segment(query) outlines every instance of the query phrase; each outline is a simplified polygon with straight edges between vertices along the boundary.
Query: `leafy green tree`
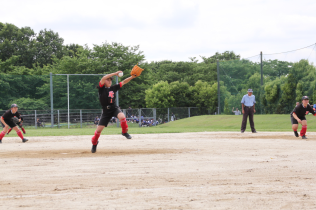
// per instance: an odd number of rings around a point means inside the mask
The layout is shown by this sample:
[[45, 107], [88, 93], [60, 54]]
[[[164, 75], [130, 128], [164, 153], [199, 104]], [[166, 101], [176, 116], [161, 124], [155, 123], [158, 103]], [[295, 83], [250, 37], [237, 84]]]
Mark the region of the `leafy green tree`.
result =
[[14, 103], [18, 104], [20, 110], [45, 110], [49, 108], [49, 107], [42, 99], [26, 98], [22, 97], [22, 98], [15, 99], [11, 101], [10, 102], [7, 106], [7, 107], [11, 107], [9, 106]]
[[168, 82], [161, 81], [154, 85], [150, 88], [145, 91], [146, 93], [145, 99], [146, 103], [146, 106], [149, 108], [165, 108], [172, 107], [170, 106], [174, 103], [174, 99], [171, 94], [170, 87], [168, 83]]
[[273, 113], [277, 113], [278, 107], [282, 92], [281, 89], [281, 85], [285, 83], [286, 78], [284, 76], [279, 79], [280, 78], [277, 78], [274, 80], [266, 83], [264, 88], [265, 92], [265, 101], [266, 99], [265, 108], [265, 112], [268, 113], [272, 114]]
[[293, 63], [285, 61], [273, 60], [266, 60], [264, 61], [263, 62], [263, 73], [265, 77], [270, 77], [274, 78], [278, 77], [279, 78], [286, 75], [290, 72], [291, 67], [293, 66]]
[[210, 95], [210, 103], [209, 108], [210, 106], [210, 112], [213, 113], [218, 112], [218, 108], [217, 110], [218, 104], [218, 93], [217, 95], [218, 88], [218, 84], [216, 81], [215, 84], [214, 82], [212, 86], [211, 84], [211, 87], [209, 91]]
[[176, 81], [169, 84], [170, 88], [171, 95], [174, 99], [174, 103], [170, 106], [173, 107], [187, 107], [194, 106], [194, 104], [192, 100], [192, 95], [190, 87], [188, 83]]
[[231, 110], [229, 106], [228, 100], [229, 99], [225, 98], [224, 103], [224, 113], [227, 114], [231, 114], [232, 111]]
[[203, 82], [199, 80], [194, 84], [196, 85], [192, 87], [192, 91], [193, 99], [195, 105], [200, 108], [205, 107], [211, 107], [212, 103], [211, 99], [213, 95], [211, 94], [214, 94], [210, 84], [206, 83], [208, 82]]
[[248, 82], [250, 77], [252, 77], [255, 73], [259, 73], [260, 71], [260, 66], [256, 63], [251, 62], [247, 60], [235, 60], [233, 61], [229, 61], [219, 62], [220, 76], [219, 74], [220, 80], [221, 81], [223, 81], [228, 91], [233, 95], [235, 95], [243, 89], [247, 89], [249, 88], [247, 82]]
[[4, 61], [0, 60], [0, 73], [10, 74], [10, 73], [14, 71], [15, 67], [15, 65], [17, 62], [19, 58], [19, 56], [17, 56], [13, 55], [13, 56]]
[[297, 83], [296, 90], [295, 89], [296, 96], [295, 100], [299, 102], [303, 101], [301, 100], [303, 95], [303, 87], [302, 83], [298, 82], [300, 83]]
[[289, 113], [293, 108], [295, 105], [295, 94], [292, 94], [296, 91], [296, 87], [295, 78], [292, 73], [287, 76], [287, 80], [283, 86], [281, 87], [282, 93], [281, 99], [278, 107], [278, 111], [277, 112], [281, 114]]
[[240, 60], [240, 55], [236, 55], [233, 51], [226, 51], [222, 53], [216, 52], [215, 55], [209, 57], [201, 56], [201, 57], [203, 60], [203, 62], [208, 64], [212, 63], [216, 63], [218, 61], [216, 60], [223, 61], [236, 60]]
[[51, 30], [49, 30], [43, 29], [45, 30], [41, 30], [36, 38], [36, 42], [34, 48], [35, 57], [35, 61], [34, 62], [38, 65], [42, 66], [50, 64], [54, 63], [53, 62], [53, 58], [55, 57], [59, 59], [63, 58], [63, 45], [64, 39], [58, 36], [60, 35]]
[[8, 23], [4, 24], [0, 22], [0, 60], [5, 61], [9, 59], [14, 56], [18, 58], [15, 62], [14, 66], [24, 66], [28, 68], [32, 68], [34, 54], [33, 53], [33, 46], [35, 42], [35, 34], [33, 30], [29, 27], [19, 28], [12, 24]]

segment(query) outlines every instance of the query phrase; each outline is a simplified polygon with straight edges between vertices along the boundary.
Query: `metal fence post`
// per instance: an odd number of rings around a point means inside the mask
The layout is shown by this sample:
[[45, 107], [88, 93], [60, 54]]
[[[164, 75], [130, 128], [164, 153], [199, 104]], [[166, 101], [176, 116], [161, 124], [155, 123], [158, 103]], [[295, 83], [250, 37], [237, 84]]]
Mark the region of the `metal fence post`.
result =
[[50, 73], [50, 89], [51, 105], [51, 128], [53, 128], [54, 122], [53, 107], [53, 80], [52, 73]]
[[35, 116], [34, 114], [35, 118], [35, 127], [37, 130], [37, 114], [35, 109]]
[[168, 122], [170, 122], [169, 119], [169, 107], [168, 110]]
[[262, 98], [263, 94], [263, 70], [262, 55], [262, 50], [260, 53], [260, 62], [261, 76], [261, 80], [260, 95], [260, 107], [261, 113], [262, 115], [262, 109], [263, 105], [262, 101], [263, 102]]
[[141, 109], [138, 109], [139, 118], [139, 122], [140, 128], [142, 123], [141, 118]]
[[157, 121], [156, 118], [156, 108], [153, 108], [153, 115], [155, 126]]
[[188, 107], [188, 117], [190, 117], [190, 107]]
[[70, 114], [69, 107], [70, 109], [69, 100], [69, 74], [67, 74], [67, 92], [68, 106], [68, 130], [70, 127]]
[[219, 65], [219, 61], [217, 58], [217, 75], [218, 89], [218, 114], [220, 114], [220, 76]]
[[82, 129], [82, 110], [80, 108], [80, 126]]
[[126, 109], [124, 109], [122, 110], [124, 115], [125, 115], [126, 118], [129, 118], [129, 116], [127, 116], [126, 111]]
[[59, 119], [57, 119], [58, 123], [58, 129], [60, 126], [60, 117], [59, 110], [57, 110], [57, 116], [58, 114], [57, 118]]

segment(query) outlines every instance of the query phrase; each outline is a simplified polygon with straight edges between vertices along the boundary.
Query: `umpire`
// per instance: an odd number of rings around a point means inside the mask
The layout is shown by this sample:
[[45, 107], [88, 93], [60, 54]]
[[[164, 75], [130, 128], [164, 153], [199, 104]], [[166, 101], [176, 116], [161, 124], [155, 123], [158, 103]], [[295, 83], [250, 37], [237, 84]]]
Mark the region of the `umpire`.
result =
[[253, 91], [252, 89], [248, 89], [248, 94], [244, 95], [241, 101], [242, 107], [243, 118], [241, 128], [241, 133], [244, 133], [246, 129], [248, 115], [249, 117], [250, 125], [252, 132], [253, 133], [257, 133], [255, 129], [254, 124], [253, 117], [255, 112], [255, 105], [256, 101], [255, 100], [255, 96], [253, 95]]

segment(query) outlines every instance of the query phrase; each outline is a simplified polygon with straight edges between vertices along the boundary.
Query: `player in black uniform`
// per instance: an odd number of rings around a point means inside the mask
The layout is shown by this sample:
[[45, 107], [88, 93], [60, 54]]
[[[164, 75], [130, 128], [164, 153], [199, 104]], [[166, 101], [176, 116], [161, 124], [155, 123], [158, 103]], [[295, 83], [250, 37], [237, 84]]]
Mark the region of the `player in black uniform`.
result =
[[113, 76], [119, 76], [117, 75], [123, 71], [120, 71], [103, 76], [99, 83], [97, 87], [99, 90], [99, 100], [101, 104], [103, 111], [101, 117], [94, 135], [92, 138], [92, 147], [91, 152], [95, 154], [98, 144], [98, 140], [103, 129], [106, 127], [113, 116], [119, 118], [122, 130], [122, 135], [129, 139], [133, 138], [127, 133], [128, 129], [126, 118], [124, 114], [118, 106], [115, 106], [115, 93], [124, 85], [128, 83], [132, 79], [136, 76], [131, 76], [127, 78], [118, 84], [111, 86], [112, 82]]
[[[1, 120], [1, 122], [4, 126], [3, 130], [0, 134], [0, 143], [2, 143], [2, 140], [5, 135], [9, 129], [9, 127], [10, 127], [17, 132], [17, 135], [21, 138], [23, 143], [27, 142], [28, 140], [25, 138], [24, 138], [22, 133], [18, 128], [16, 124], [13, 120], [14, 117], [18, 118], [20, 115], [20, 113], [18, 111], [18, 107], [16, 104], [12, 104], [11, 107], [12, 108], [8, 110], [2, 115]], [[21, 121], [21, 119], [18, 120]]]
[[[26, 132], [23, 126], [23, 118], [21, 114], [19, 117], [20, 120], [21, 118], [21, 121], [17, 123], [16, 123], [20, 128], [25, 135], [26, 133]], [[12, 130], [12, 129], [11, 127], [7, 133], [8, 135]]]
[[[302, 136], [302, 139], [307, 139], [307, 137], [305, 136], [307, 128], [307, 121], [305, 117], [306, 114], [311, 113], [315, 116], [316, 116], [315, 112], [311, 106], [309, 104], [309, 100], [308, 96], [303, 96], [302, 99], [302, 103], [296, 106], [292, 112], [291, 113], [291, 118], [292, 128], [296, 137]], [[298, 123], [302, 124], [302, 128], [299, 135], [297, 131], [298, 127]]]

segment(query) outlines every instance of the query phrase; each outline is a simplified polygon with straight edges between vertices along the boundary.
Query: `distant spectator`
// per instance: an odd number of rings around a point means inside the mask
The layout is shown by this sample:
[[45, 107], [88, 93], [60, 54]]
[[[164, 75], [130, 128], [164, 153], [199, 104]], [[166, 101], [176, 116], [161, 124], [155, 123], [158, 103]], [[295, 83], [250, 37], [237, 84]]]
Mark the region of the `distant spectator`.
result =
[[38, 127], [42, 127], [42, 122], [38, 117], [37, 119], [37, 125]]
[[234, 112], [234, 108], [233, 106], [232, 112], [236, 114], [234, 115], [241, 115], [240, 109], [239, 111], [237, 107], [235, 111]]
[[175, 117], [173, 113], [172, 113], [171, 117], [171, 121], [174, 121], [175, 119]]
[[97, 125], [98, 125], [98, 124], [100, 120], [100, 119], [97, 115], [96, 118], [94, 120], [94, 124]]
[[139, 123], [139, 120], [135, 114], [134, 119], [136, 123]]
[[110, 123], [116, 123], [116, 118], [113, 116], [110, 121]]
[[127, 116], [129, 119], [132, 115], [132, 109], [129, 105], [129, 108], [127, 110]]
[[300, 103], [298, 102], [296, 102], [296, 106], [300, 105]]

